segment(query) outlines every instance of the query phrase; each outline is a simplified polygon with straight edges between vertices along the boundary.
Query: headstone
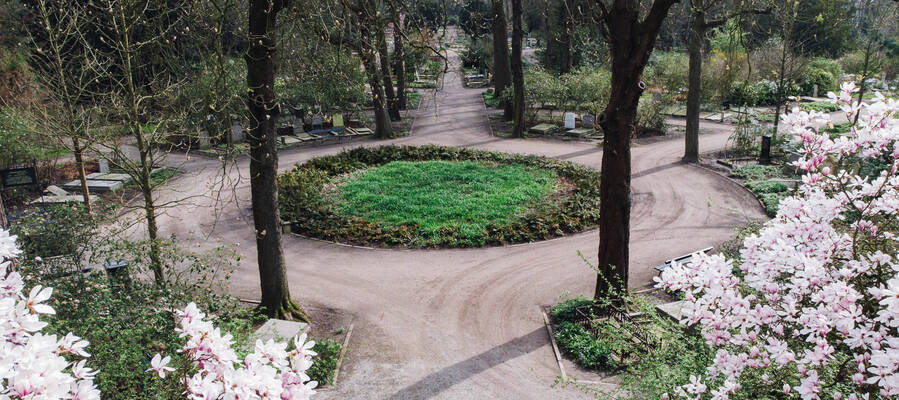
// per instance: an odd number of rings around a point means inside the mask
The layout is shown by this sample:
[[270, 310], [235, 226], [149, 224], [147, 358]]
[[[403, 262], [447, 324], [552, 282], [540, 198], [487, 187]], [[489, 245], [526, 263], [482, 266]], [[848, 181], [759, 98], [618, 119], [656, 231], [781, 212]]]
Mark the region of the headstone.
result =
[[245, 133], [243, 129], [237, 121], [233, 121], [231, 128], [230, 137], [232, 143], [242, 143], [245, 139]]
[[311, 124], [313, 130], [320, 129], [324, 128], [323, 127], [323, 118], [320, 116], [314, 116], [313, 115]]
[[[122, 188], [125, 184], [121, 181], [113, 180], [97, 180], [89, 179], [87, 182], [89, 191], [94, 192], [106, 192], [115, 191]], [[64, 188], [80, 191], [81, 187], [81, 182], [78, 180], [73, 180], [63, 185]]]
[[539, 124], [530, 128], [528, 131], [534, 133], [538, 134], [547, 135], [559, 129], [556, 125], [552, 124]]
[[127, 182], [131, 180], [130, 176], [126, 174], [114, 173], [93, 173], [86, 176], [86, 179], [90, 180], [109, 181], [114, 181]]
[[576, 116], [575, 114], [570, 112], [566, 112], [564, 115], [564, 127], [566, 130], [569, 129], [573, 129], [576, 127], [575, 124]]
[[53, 185], [51, 185], [47, 187], [47, 191], [48, 191], [54, 195], [60, 197], [64, 197], [69, 195], [69, 193], [61, 188], [58, 188], [60, 187]]
[[207, 131], [203, 130], [199, 132], [198, 140], [200, 149], [207, 149], [211, 147], [211, 144], [209, 135]]
[[595, 118], [594, 114], [586, 113], [581, 116], [582, 123], [582, 127], [585, 128], [590, 129], [594, 129], [595, 127]]
[[818, 97], [818, 86], [819, 85], [815, 84], [813, 86], [813, 96], [811, 97]]
[[303, 119], [297, 119], [297, 121], [293, 127], [293, 134], [296, 135], [305, 132], [304, 128], [304, 124], [302, 120]]
[[343, 115], [341, 114], [334, 114], [332, 118], [333, 124], [332, 124], [334, 128], [340, 128], [344, 127], [344, 122]]
[[110, 170], [109, 163], [108, 159], [102, 156], [98, 159], [99, 165], [99, 171], [102, 173], [108, 173]]

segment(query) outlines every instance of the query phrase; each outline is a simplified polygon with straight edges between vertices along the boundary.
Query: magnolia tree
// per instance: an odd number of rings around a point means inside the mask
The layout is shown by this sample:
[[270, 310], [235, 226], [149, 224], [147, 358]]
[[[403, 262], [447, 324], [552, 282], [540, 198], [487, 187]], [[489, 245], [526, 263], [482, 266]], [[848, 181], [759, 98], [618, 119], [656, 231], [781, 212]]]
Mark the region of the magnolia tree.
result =
[[683, 324], [695, 326], [716, 354], [703, 377], [691, 376], [690, 383], [678, 388], [675, 395], [688, 398], [749, 398], [856, 399], [895, 398], [899, 393], [899, 240], [899, 122], [899, 103], [879, 96], [870, 106], [852, 103], [853, 84], [842, 85], [840, 95], [828, 94], [853, 121], [856, 114], [862, 114], [848, 136], [833, 139], [821, 129], [832, 124], [827, 114], [801, 112], [796, 108], [781, 121], [799, 145], [802, 156], [794, 165], [804, 171], [803, 184], [797, 195], [782, 201], [776, 218], [768, 222], [758, 234], [745, 239], [739, 266], [721, 255], [695, 255], [690, 266], [674, 266], [663, 273], [657, 286], [684, 292]]
[[[23, 296], [24, 284], [21, 276], [12, 267], [12, 262], [20, 252], [16, 245], [16, 236], [10, 236], [8, 231], [0, 229], [0, 399], [66, 399], [77, 400], [100, 399], [101, 394], [94, 384], [93, 379], [97, 372], [86, 366], [88, 342], [70, 333], [61, 338], [41, 333], [48, 324], [40, 320], [40, 314], [54, 314], [53, 308], [43, 303], [50, 298], [53, 289], [40, 286], [33, 287], [27, 296]], [[167, 365], [172, 358], [156, 354], [150, 362], [151, 367], [147, 371], [158, 375], [161, 379], [170, 373], [182, 378], [186, 397], [193, 400], [228, 399], [267, 399], [298, 400], [309, 399], [318, 385], [305, 374], [312, 363], [314, 341], [306, 341], [306, 334], [294, 339], [294, 350], [287, 351], [288, 343], [256, 341], [254, 352], [241, 359], [237, 357], [231, 335], [224, 335], [208, 321], [193, 302], [182, 311], [176, 311], [181, 321], [177, 331], [186, 341], [180, 352], [186, 355], [185, 364], [178, 370]]]

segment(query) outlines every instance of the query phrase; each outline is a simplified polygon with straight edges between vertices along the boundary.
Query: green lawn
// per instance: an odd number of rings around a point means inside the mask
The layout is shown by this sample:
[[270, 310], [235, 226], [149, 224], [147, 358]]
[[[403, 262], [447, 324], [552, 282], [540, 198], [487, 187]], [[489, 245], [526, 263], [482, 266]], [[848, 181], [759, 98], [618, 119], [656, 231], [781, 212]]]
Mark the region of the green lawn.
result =
[[441, 229], [454, 229], [469, 237], [481, 236], [485, 225], [509, 221], [543, 200], [553, 193], [557, 183], [557, 174], [550, 170], [539, 170], [518, 164], [500, 165], [491, 165], [468, 161], [423, 161], [419, 162], [396, 161], [344, 178], [331, 192], [331, 198], [336, 201], [340, 213], [382, 223], [391, 226], [407, 223], [418, 224], [425, 235], [433, 237], [440, 236]]

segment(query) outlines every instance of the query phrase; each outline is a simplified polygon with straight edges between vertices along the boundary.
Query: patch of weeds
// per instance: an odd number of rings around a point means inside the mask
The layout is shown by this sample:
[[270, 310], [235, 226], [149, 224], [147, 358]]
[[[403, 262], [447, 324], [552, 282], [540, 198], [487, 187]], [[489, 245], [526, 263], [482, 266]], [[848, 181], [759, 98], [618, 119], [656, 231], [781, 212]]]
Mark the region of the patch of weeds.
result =
[[840, 108], [833, 103], [825, 101], [817, 101], [813, 102], [807, 103], [802, 103], [798, 106], [802, 111], [811, 112], [811, 111], [828, 113], [838, 111]]
[[313, 359], [313, 365], [308, 369], [307, 373], [311, 379], [322, 384], [333, 385], [338, 361], [342, 346], [337, 342], [332, 339], [327, 339], [323, 341], [317, 341], [312, 349], [317, 354]]

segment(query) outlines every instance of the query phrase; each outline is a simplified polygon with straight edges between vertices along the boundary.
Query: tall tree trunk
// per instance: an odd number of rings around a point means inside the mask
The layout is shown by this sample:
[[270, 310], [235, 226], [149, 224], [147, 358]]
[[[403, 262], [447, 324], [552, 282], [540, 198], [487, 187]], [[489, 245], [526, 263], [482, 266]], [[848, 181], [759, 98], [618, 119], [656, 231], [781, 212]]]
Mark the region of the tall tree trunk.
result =
[[512, 40], [511, 65], [513, 85], [513, 136], [518, 137], [524, 137], [524, 81], [523, 76], [522, 53], [523, 30], [522, 29], [522, 0], [512, 0]]
[[[494, 93], [499, 97], [511, 84], [511, 75], [510, 58], [508, 46], [507, 26], [506, 22], [504, 6], [504, 0], [492, 0], [492, 29], [493, 39]], [[503, 101], [502, 104], [504, 108], [504, 116], [508, 119], [513, 116], [512, 104], [508, 101]]]
[[609, 103], [599, 119], [604, 135], [600, 190], [601, 201], [600, 210], [598, 264], [599, 274], [597, 278], [595, 298], [607, 297], [616, 298], [627, 292], [629, 268], [629, 247], [631, 196], [631, 139], [636, 130], [637, 107], [642, 90], [638, 84], [651, 53], [661, 25], [671, 6], [677, 0], [655, 0], [645, 17], [641, 22], [639, 2], [634, 1], [616, 0], [609, 10], [604, 12], [603, 19], [607, 29], [611, 62], [611, 86]]
[[400, 111], [396, 101], [393, 82], [392, 83], [390, 62], [387, 43], [383, 28], [378, 32], [378, 51], [380, 66], [380, 72], [383, 80], [384, 90], [387, 102], [388, 114], [392, 121], [399, 121], [401, 118]]
[[0, 229], [8, 230], [9, 229], [9, 225], [7, 215], [5, 208], [4, 201], [2, 195], [2, 190], [0, 190]]
[[685, 151], [683, 160], [689, 162], [698, 162], [699, 156], [699, 117], [702, 88], [701, 72], [702, 68], [702, 44], [705, 28], [705, 17], [703, 12], [694, 12], [691, 19], [690, 38], [688, 43], [689, 61], [687, 105], [686, 114]]
[[281, 230], [277, 180], [278, 156], [276, 146], [276, 121], [279, 114], [273, 88], [275, 75], [276, 43], [275, 38], [276, 14], [286, 5], [280, 0], [250, 0], [248, 17], [249, 25], [249, 47], [245, 56], [247, 67], [247, 81], [249, 90], [248, 105], [250, 116], [250, 131], [247, 139], [250, 149], [250, 177], [253, 215], [261, 286], [261, 306], [266, 314], [274, 318], [296, 318], [307, 321], [309, 316], [291, 299], [281, 241]]
[[574, 63], [573, 46], [573, 38], [575, 26], [571, 0], [563, 0], [565, 22], [561, 40], [562, 51], [560, 63], [560, 74], [565, 74], [571, 72]]
[[136, 103], [133, 103], [133, 112], [131, 129], [135, 138], [135, 143], [138, 150], [140, 162], [137, 184], [142, 194], [144, 201], [143, 205], [147, 226], [149, 245], [149, 256], [151, 265], [157, 285], [164, 285], [164, 274], [161, 256], [162, 249], [159, 239], [158, 228], [156, 217], [155, 200], [153, 194], [151, 178], [152, 169], [151, 148], [142, 131], [142, 125], [138, 121]]
[[551, 0], [544, 0], [543, 23], [544, 21], [544, 45], [543, 64], [544, 68], [549, 68], [551, 61], [551, 45], [552, 41], [551, 22]]
[[384, 89], [381, 83], [382, 81], [379, 75], [379, 69], [376, 64], [375, 60], [374, 49], [362, 43], [358, 49], [363, 66], [368, 76], [369, 84], [372, 96], [375, 119], [375, 137], [382, 139], [386, 139], [394, 137], [393, 127], [388, 113]]
[[403, 36], [402, 31], [403, 27], [399, 17], [394, 9], [394, 16], [393, 20], [394, 24], [394, 72], [396, 75], [396, 84], [397, 90], [395, 102], [398, 109], [403, 110], [407, 109], [406, 80], [405, 50], [403, 40]]
[[84, 149], [77, 137], [73, 136], [72, 138], [73, 146], [73, 152], [75, 160], [75, 165], [81, 185], [83, 198], [83, 203], [85, 207], [85, 211], [88, 213], [92, 213], [92, 208], [89, 190], [87, 182], [84, 160], [83, 161]]

